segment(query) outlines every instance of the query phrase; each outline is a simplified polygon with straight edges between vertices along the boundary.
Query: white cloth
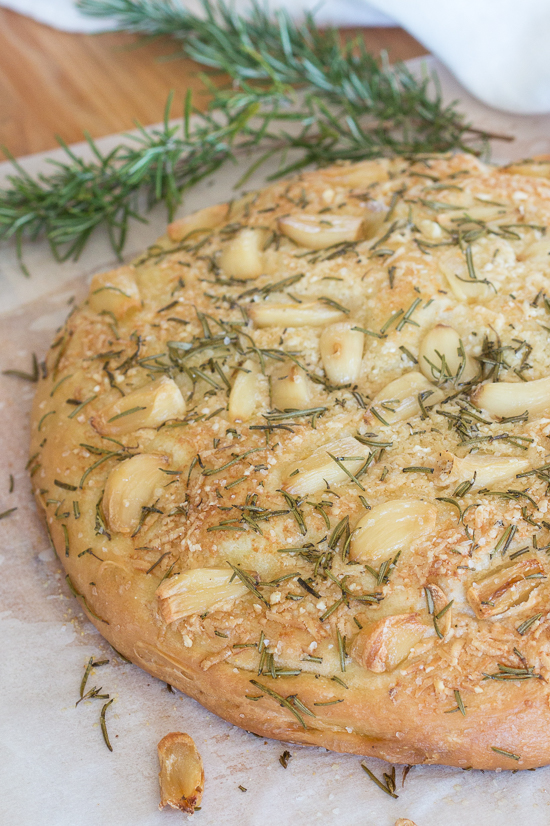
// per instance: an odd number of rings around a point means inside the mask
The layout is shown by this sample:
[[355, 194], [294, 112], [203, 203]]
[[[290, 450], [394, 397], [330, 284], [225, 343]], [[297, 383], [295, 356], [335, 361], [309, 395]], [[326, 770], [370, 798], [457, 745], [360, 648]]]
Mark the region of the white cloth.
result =
[[[322, 4], [317, 0], [273, 0], [269, 4], [269, 8], [285, 7], [294, 14], [301, 13], [305, 10], [316, 10], [316, 18], [320, 23], [344, 26], [386, 26], [399, 25], [372, 4], [358, 0], [326, 0]], [[81, 14], [76, 8], [73, 0], [0, 0], [0, 5], [33, 18], [43, 23], [65, 31], [90, 33], [108, 30], [113, 27], [113, 23], [103, 19], [91, 17]], [[194, 0], [180, 0], [181, 4], [197, 12], [201, 6]], [[238, 10], [247, 6], [247, 0], [237, 0], [233, 3]]]
[[[377, 26], [400, 25], [409, 31], [443, 62], [468, 90], [486, 104], [514, 113], [533, 114], [550, 112], [550, 0], [368, 0], [326, 0], [320, 5], [317, 0], [271, 0], [270, 8], [284, 7], [296, 15], [307, 9], [317, 9], [316, 16], [319, 22], [343, 26]], [[0, 5], [31, 16], [44, 23], [69, 31], [95, 32], [112, 28], [110, 21], [84, 16], [77, 11], [72, 0], [0, 0]], [[182, 4], [197, 10], [196, 0], [181, 0]], [[246, 9], [247, 0], [235, 0], [236, 9]]]

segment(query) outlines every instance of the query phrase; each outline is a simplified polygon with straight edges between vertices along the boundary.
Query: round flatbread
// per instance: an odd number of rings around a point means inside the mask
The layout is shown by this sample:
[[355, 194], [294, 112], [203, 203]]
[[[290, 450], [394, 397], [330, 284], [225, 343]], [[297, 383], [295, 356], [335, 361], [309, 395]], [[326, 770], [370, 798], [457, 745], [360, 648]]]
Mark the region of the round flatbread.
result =
[[71, 586], [93, 624], [123, 656], [201, 702], [221, 717], [256, 734], [407, 763], [444, 763], [463, 767], [525, 769], [549, 762], [550, 658], [548, 611], [550, 372], [550, 187], [547, 162], [532, 162], [501, 169], [487, 166], [468, 154], [409, 161], [379, 160], [315, 171], [180, 219], [136, 262], [93, 277], [88, 298], [68, 319], [47, 357], [33, 412], [32, 477], [36, 495]]

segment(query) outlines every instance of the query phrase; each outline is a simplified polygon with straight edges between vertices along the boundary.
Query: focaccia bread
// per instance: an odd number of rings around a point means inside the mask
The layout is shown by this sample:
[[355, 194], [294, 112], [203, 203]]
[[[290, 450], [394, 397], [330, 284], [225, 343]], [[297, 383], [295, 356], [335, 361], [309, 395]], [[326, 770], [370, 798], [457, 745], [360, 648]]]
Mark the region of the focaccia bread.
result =
[[550, 433], [550, 182], [544, 178], [548, 164], [534, 162], [498, 170], [468, 156], [454, 155], [412, 161], [370, 161], [312, 172], [180, 219], [135, 264], [93, 277], [88, 298], [68, 319], [46, 358], [33, 413], [31, 472], [37, 498], [72, 589], [97, 629], [125, 657], [194, 698], [225, 719], [256, 734], [407, 763], [443, 763], [462, 767], [524, 769], [550, 762], [549, 514]]

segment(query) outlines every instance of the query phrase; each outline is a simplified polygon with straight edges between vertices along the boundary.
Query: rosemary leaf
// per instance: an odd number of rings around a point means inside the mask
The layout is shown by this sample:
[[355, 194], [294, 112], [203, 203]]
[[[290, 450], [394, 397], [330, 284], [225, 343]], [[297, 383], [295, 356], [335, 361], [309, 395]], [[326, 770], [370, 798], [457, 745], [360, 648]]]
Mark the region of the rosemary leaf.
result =
[[114, 697], [109, 700], [103, 705], [100, 716], [100, 720], [101, 728], [103, 736], [105, 742], [110, 752], [114, 751], [110, 742], [107, 730], [105, 717], [107, 709], [114, 701]]

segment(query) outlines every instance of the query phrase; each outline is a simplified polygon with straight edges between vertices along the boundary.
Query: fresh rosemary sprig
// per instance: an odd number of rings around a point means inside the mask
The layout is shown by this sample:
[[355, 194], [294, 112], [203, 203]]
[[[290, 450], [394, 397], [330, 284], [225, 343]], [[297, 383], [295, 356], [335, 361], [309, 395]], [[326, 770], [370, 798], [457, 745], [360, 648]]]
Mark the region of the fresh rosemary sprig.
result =
[[416, 78], [403, 63], [391, 67], [368, 52], [360, 38], [342, 42], [336, 29], [319, 30], [311, 14], [298, 24], [283, 10], [273, 15], [263, 6], [254, 2], [244, 18], [223, 1], [203, 0], [201, 13], [195, 14], [171, 0], [79, 0], [78, 8], [89, 15], [115, 17], [118, 28], [153, 36], [169, 34], [178, 41], [182, 52], [215, 73], [229, 75], [230, 85], [219, 89], [205, 76], [205, 89], [213, 96], [205, 113], [195, 109], [187, 95], [183, 128], [169, 125], [170, 97], [167, 103], [163, 127], [149, 131], [139, 126], [138, 136], [131, 136], [105, 156], [88, 135], [93, 160], [80, 159], [60, 140], [67, 160], [53, 162], [53, 173], [31, 178], [12, 157], [16, 170], [0, 194], [0, 240], [15, 238], [20, 258], [23, 239], [45, 236], [57, 260], [78, 257], [95, 228], [106, 225], [113, 250], [121, 257], [130, 218], [142, 220], [144, 210], [163, 200], [171, 217], [185, 190], [243, 151], [256, 147], [264, 152], [238, 183], [275, 153], [281, 160], [274, 178], [312, 164], [325, 165], [338, 161], [400, 155], [412, 157], [456, 149], [480, 153], [489, 135], [471, 127], [454, 106], [443, 104], [435, 77]]
[[[274, 100], [288, 104], [289, 91], [295, 87], [305, 92], [304, 105], [294, 118], [302, 119], [315, 113], [317, 121], [309, 124], [303, 138], [310, 137], [303, 146], [308, 162], [326, 163], [343, 157], [354, 158], [384, 154], [432, 153], [461, 147], [471, 152], [470, 139], [478, 140], [486, 135], [467, 124], [453, 105], [444, 106], [433, 78], [416, 78], [401, 62], [390, 68], [383, 54], [381, 61], [367, 51], [361, 38], [354, 38], [342, 43], [338, 32], [335, 28], [318, 29], [313, 14], [306, 14], [303, 24], [294, 22], [286, 11], [279, 10], [272, 15], [266, 5], [253, 1], [245, 18], [223, 0], [201, 0], [201, 10], [198, 15], [171, 0], [78, 0], [77, 7], [87, 15], [115, 18], [118, 29], [151, 36], [170, 35], [181, 45], [180, 53], [211, 69], [228, 75], [232, 81], [230, 98], [242, 101], [255, 102], [259, 92], [271, 106]], [[350, 142], [346, 153], [339, 144], [342, 140]], [[336, 108], [332, 114], [326, 109], [327, 105]]]
[[242, 106], [238, 112], [216, 119], [209, 112], [190, 122], [191, 104], [188, 96], [183, 130], [178, 126], [169, 126], [169, 115], [172, 99], [170, 94], [165, 110], [164, 124], [161, 128], [147, 131], [140, 126], [138, 136], [131, 136], [105, 156], [90, 137], [86, 136], [94, 160], [84, 161], [58, 138], [67, 156], [67, 161], [50, 161], [55, 171], [32, 178], [5, 149], [17, 173], [8, 177], [9, 188], [0, 191], [0, 241], [15, 237], [20, 259], [22, 241], [26, 238], [33, 240], [45, 235], [56, 260], [77, 259], [94, 230], [103, 225], [107, 227], [112, 248], [120, 256], [124, 247], [130, 217], [142, 220], [143, 204], [138, 204], [138, 195], [144, 196], [146, 209], [161, 201], [165, 202], [170, 218], [180, 201], [182, 191], [214, 171], [232, 155], [231, 146], [236, 135], [241, 133], [247, 119], [255, 112]]

